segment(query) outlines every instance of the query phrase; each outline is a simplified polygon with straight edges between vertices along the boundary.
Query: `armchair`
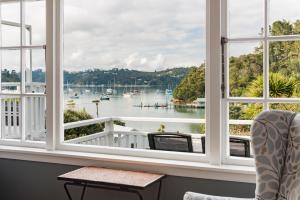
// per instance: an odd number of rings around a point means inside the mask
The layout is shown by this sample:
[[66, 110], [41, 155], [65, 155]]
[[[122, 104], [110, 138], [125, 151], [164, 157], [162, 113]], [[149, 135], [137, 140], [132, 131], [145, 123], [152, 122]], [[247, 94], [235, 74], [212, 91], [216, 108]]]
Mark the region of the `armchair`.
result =
[[[257, 175], [255, 197], [258, 200], [293, 200], [300, 199], [300, 115], [286, 111], [265, 111], [256, 117], [251, 127], [252, 139], [252, 147], [254, 152], [254, 156]], [[247, 200], [241, 198], [221, 197], [213, 196], [190, 192], [187, 192], [184, 196], [184, 200]]]

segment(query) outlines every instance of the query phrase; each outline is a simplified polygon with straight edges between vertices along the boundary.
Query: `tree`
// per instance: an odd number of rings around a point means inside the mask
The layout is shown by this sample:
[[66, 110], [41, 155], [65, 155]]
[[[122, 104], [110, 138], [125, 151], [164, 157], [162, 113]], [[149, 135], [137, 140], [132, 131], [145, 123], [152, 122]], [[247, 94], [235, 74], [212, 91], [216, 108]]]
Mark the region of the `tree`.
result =
[[[269, 78], [269, 91], [270, 97], [276, 98], [280, 97], [284, 97], [288, 98], [293, 96], [293, 94], [295, 94], [297, 87], [299, 83], [295, 78], [291, 77], [287, 77], [280, 73], [270, 73]], [[263, 95], [263, 77], [261, 74], [256, 80], [252, 81], [248, 87], [247, 87], [243, 96], [254, 97], [262, 97]]]
[[173, 95], [174, 98], [185, 102], [191, 102], [197, 99], [198, 98], [204, 98], [205, 96], [205, 69], [204, 65], [199, 66], [201, 67], [192, 67], [187, 75], [183, 78], [179, 84], [175, 89]]
[[286, 35], [292, 35], [294, 31], [293, 25], [289, 22], [285, 20], [280, 21], [280, 20], [273, 22], [272, 26], [270, 28], [270, 32], [273, 36]]
[[[99, 123], [91, 125], [65, 130], [65, 140], [68, 140], [96, 133], [101, 132], [104, 130], [104, 123]], [[78, 110], [68, 109], [64, 111], [64, 123], [68, 123], [73, 122], [85, 120], [92, 119], [93, 117], [83, 109], [84, 110]]]
[[[104, 130], [105, 124], [103, 123], [97, 123], [91, 125], [79, 127], [71, 129], [65, 130], [65, 140], [68, 140], [84, 136], [89, 135], [96, 133], [102, 132]], [[94, 117], [88, 113], [87, 113], [85, 109], [80, 110], [68, 109], [64, 111], [64, 123], [67, 123], [79, 121], [91, 119]], [[121, 121], [115, 119], [114, 124], [122, 126], [125, 126], [125, 123]]]

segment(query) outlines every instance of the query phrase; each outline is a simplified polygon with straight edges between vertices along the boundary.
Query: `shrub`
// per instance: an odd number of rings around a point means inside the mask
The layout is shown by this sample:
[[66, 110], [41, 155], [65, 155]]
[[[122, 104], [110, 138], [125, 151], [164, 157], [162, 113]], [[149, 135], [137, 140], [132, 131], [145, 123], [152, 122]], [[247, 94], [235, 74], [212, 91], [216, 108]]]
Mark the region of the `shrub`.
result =
[[[104, 130], [104, 123], [99, 123], [95, 124], [82, 127], [79, 127], [71, 129], [65, 130], [65, 140], [68, 140], [96, 133], [101, 132]], [[79, 121], [91, 119], [94, 117], [88, 113], [87, 113], [85, 109], [81, 110], [78, 110], [68, 109], [64, 111], [64, 123], [67, 123]]]

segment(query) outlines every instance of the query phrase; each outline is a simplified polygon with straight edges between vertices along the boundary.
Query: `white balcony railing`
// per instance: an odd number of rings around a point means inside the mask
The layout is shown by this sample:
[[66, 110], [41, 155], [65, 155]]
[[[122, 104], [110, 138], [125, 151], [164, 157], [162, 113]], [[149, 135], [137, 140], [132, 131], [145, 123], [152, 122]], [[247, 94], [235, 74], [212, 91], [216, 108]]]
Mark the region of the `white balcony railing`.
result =
[[[39, 97], [31, 96], [29, 97], [25, 97], [25, 116], [24, 124], [26, 139], [31, 140], [44, 140], [46, 132], [45, 121], [45, 114], [46, 106], [45, 97]], [[20, 98], [14, 97], [9, 98], [1, 98], [1, 137], [7, 139], [20, 139], [21, 135], [21, 105]]]
[[[177, 123], [200, 124], [204, 124], [206, 120], [202, 119], [192, 119], [170, 118], [146, 118], [124, 117], [113, 117], [111, 118], [100, 118], [69, 123], [64, 125], [64, 129], [66, 130], [74, 128], [87, 126], [92, 124], [105, 122], [105, 130], [102, 132], [80, 137], [66, 141], [66, 143], [77, 144], [97, 145], [104, 146], [119, 147], [128, 148], [149, 149], [148, 132], [144, 131], [139, 131], [134, 129], [130, 130], [131, 129], [127, 127], [117, 126], [112, 123], [117, 120], [124, 121], [150, 122], [171, 123]], [[191, 134], [193, 140], [194, 152], [202, 152], [201, 138], [202, 134]]]
[[[80, 137], [66, 141], [65, 143], [103, 146], [119, 147], [128, 148], [149, 149], [149, 143], [147, 135], [149, 132], [134, 130], [136, 129], [131, 130], [127, 127], [124, 127], [124, 130], [120, 130], [120, 126], [113, 125], [113, 121], [117, 120], [124, 121], [150, 122], [171, 123], [177, 123], [200, 124], [205, 124], [205, 119], [171, 118], [148, 118], [144, 117], [140, 118], [132, 117], [112, 117], [110, 118], [98, 118], [94, 119], [68, 123], [64, 125], [64, 130], [81, 127], [87, 126], [92, 124], [105, 122], [105, 130], [102, 132]], [[204, 134], [195, 134], [189, 133], [192, 137], [194, 152], [202, 152], [202, 147], [201, 138]], [[252, 120], [230, 120], [229, 123], [235, 125], [251, 125]], [[231, 137], [249, 139], [250, 141], [250, 136], [233, 136]]]

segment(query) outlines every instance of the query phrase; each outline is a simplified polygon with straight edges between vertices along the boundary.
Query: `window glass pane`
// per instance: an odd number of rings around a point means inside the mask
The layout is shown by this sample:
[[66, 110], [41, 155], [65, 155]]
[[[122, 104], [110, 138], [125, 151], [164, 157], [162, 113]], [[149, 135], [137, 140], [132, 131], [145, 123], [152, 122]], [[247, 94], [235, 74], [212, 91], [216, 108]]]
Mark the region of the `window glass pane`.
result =
[[300, 41], [287, 41], [281, 42], [270, 42], [270, 67], [269, 83], [270, 97], [279, 98], [283, 97], [287, 98], [294, 97], [300, 97], [300, 87], [299, 83], [300, 77], [300, 71], [299, 67], [300, 63]]
[[269, 105], [270, 109], [275, 110], [285, 110], [299, 113], [300, 111], [300, 103], [272, 103]]
[[269, 16], [270, 22], [269, 21], [270, 27], [270, 34], [273, 35], [287, 35], [300, 34], [300, 2], [297, 0], [270, 0], [270, 12]]
[[20, 44], [20, 2], [16, 1], [12, 3], [11, 2], [7, 3], [1, 3], [0, 1], [0, 14], [1, 12], [0, 18], [2, 21], [0, 28], [1, 36], [1, 46], [19, 46]]
[[26, 140], [41, 141], [45, 141], [46, 133], [45, 110], [46, 112], [46, 97], [40, 96], [32, 96], [30, 97], [25, 97], [25, 128]]
[[21, 80], [20, 65], [20, 51], [18, 50], [2, 50], [1, 52], [0, 50], [1, 58], [1, 89], [3, 93], [20, 93], [20, 84]]
[[250, 43], [244, 42], [246, 43], [233, 43], [229, 44], [229, 95], [232, 97], [262, 97], [263, 95], [263, 45], [260, 43]]
[[[156, 118], [188, 118], [205, 119], [205, 0], [176, 0], [167, 1], [149, 0], [131, 0], [124, 2], [116, 0], [109, 1], [77, 0], [64, 0], [64, 81], [65, 123], [75, 120], [77, 121], [99, 117], [146, 117], [154, 119], [153, 123], [134, 121], [126, 122], [126, 127], [113, 125], [124, 131], [130, 130], [128, 135], [140, 134], [143, 138], [145, 133], [156, 132], [162, 123]], [[166, 131], [185, 133], [185, 134], [194, 133], [199, 135], [200, 130], [204, 131], [204, 126], [194, 126], [180, 122], [175, 125], [166, 123]], [[77, 138], [89, 134], [98, 136], [102, 129], [93, 130], [89, 133], [83, 131], [77, 133]], [[146, 136], [147, 146], [136, 145], [135, 148], [147, 148], [149, 142]], [[118, 140], [119, 135], [110, 132], [114, 140]], [[128, 137], [121, 134], [120, 139]], [[130, 144], [123, 147], [131, 148]], [[65, 130], [65, 140], [68, 134]], [[105, 145], [101, 142], [96, 145]], [[113, 143], [104, 143], [109, 145]]]
[[25, 1], [24, 4], [25, 14], [26, 34], [25, 44], [28, 45], [44, 45], [46, 42], [46, 2], [45, 0], [41, 0], [39, 1]]
[[264, 0], [252, 0], [248, 1], [234, 0], [228, 0], [228, 25], [229, 31], [228, 29], [229, 36], [230, 38], [239, 37], [244, 37], [263, 36], [264, 18]]
[[250, 142], [250, 128], [253, 120], [263, 109], [263, 103], [251, 103], [237, 102], [229, 103], [229, 140], [230, 154], [231, 156], [248, 157], [252, 157], [252, 152]]
[[26, 50], [26, 54], [24, 62], [26, 65], [26, 93], [45, 93], [45, 78], [46, 74], [45, 67], [45, 50], [43, 49], [35, 49], [29, 50], [30, 49]]
[[21, 102], [19, 97], [2, 96], [1, 99], [1, 138], [4, 139], [20, 139], [21, 137]]

